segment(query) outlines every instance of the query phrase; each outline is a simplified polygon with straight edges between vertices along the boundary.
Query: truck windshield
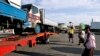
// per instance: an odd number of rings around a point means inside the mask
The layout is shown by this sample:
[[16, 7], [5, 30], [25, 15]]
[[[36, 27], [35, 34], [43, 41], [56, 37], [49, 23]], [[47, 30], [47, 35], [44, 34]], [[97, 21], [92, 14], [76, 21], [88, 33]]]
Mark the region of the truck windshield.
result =
[[34, 14], [38, 13], [38, 8], [34, 6], [32, 6], [32, 11]]
[[32, 8], [32, 13], [35, 14], [39, 12], [38, 8], [37, 7], [32, 5], [33, 4], [25, 4], [27, 5], [22, 5], [22, 7], [21, 8], [28, 11], [29, 12]]

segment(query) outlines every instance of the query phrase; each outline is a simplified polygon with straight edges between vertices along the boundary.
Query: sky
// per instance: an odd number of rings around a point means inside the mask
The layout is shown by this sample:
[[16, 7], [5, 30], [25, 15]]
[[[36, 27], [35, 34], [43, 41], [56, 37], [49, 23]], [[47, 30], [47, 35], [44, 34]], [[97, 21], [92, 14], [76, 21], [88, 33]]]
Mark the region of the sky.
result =
[[89, 24], [91, 23], [92, 19], [95, 21], [100, 21], [100, 0], [22, 0], [22, 4], [26, 4], [31, 3], [36, 5], [40, 8], [44, 8], [45, 10], [45, 18], [47, 18], [58, 23], [66, 23], [68, 25], [70, 21], [73, 22], [74, 25], [79, 25], [80, 23]]

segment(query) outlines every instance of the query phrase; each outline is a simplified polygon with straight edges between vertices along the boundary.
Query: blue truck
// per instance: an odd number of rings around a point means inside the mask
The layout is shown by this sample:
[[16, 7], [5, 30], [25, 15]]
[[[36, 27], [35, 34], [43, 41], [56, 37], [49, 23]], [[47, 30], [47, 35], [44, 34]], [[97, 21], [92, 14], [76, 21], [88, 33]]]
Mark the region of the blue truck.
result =
[[12, 6], [9, 4], [8, 0], [0, 0], [0, 30], [7, 29], [14, 29], [14, 33], [17, 34], [21, 34], [23, 30], [23, 24], [26, 20], [27, 22], [27, 16], [28, 18], [27, 13], [26, 11], [25, 11]]
[[[44, 10], [42, 9], [37, 9], [39, 8], [31, 4], [29, 4], [21, 5], [21, 8], [20, 9], [15, 7], [10, 4], [8, 0], [0, 0], [0, 30], [3, 30], [8, 29], [2, 33], [9, 32], [9, 28], [11, 32], [11, 29], [13, 29], [15, 35], [23, 35], [25, 33], [26, 35], [27, 31], [29, 33], [30, 32], [34, 34], [42, 33], [51, 32], [57, 32], [58, 31], [57, 28], [58, 24], [50, 20], [45, 19], [44, 14]], [[46, 34], [43, 38], [42, 36], [43, 39], [40, 39], [41, 41], [45, 43], [48, 42], [48, 37], [46, 37]], [[1, 33], [3, 31], [0, 31], [0, 35]]]
[[[49, 21], [45, 21], [44, 12], [44, 10], [42, 9], [38, 9], [38, 7], [31, 4], [28, 4], [22, 5], [20, 9], [15, 7], [10, 4], [8, 0], [0, 0], [0, 30], [9, 29], [13, 29], [14, 30], [14, 34], [18, 34], [17, 35], [24, 33], [22, 32], [29, 32], [38, 33], [48, 31], [55, 31], [52, 29], [56, 28], [55, 29], [57, 28], [57, 23], [53, 24], [55, 23], [51, 23], [47, 24], [49, 23], [45, 23]], [[5, 31], [10, 32], [8, 30]]]

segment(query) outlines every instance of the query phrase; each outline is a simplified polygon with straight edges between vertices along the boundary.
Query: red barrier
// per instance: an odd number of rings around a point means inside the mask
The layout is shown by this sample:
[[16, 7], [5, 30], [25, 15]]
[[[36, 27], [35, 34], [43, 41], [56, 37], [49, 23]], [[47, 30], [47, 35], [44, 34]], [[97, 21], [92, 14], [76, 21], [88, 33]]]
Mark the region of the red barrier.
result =
[[43, 37], [45, 33], [40, 33], [35, 36], [37, 37]]
[[35, 38], [32, 34], [32, 36], [28, 36], [23, 38], [21, 36], [21, 39], [16, 40], [12, 41], [14, 40], [5, 41], [1, 41], [0, 44], [0, 56], [3, 56], [15, 50], [15, 48], [17, 45], [21, 45], [22, 47], [30, 44], [28, 43], [30, 39], [31, 43], [31, 45], [34, 46], [36, 45], [36, 36]]
[[30, 40], [33, 46], [34, 45], [35, 47], [36, 43], [36, 37], [33, 35], [30, 36], [26, 36], [28, 37], [21, 39], [17, 41], [19, 45], [24, 46], [28, 45]]
[[[29, 47], [35, 46], [36, 45], [36, 40], [38, 38], [41, 39], [41, 41], [43, 41], [43, 39], [47, 38], [49, 35], [55, 34], [55, 33], [45, 32], [45, 33], [40, 33], [35, 35], [29, 35], [29, 36], [23, 37], [23, 36], [16, 35], [16, 36], [11, 36], [12, 37], [4, 38], [3, 40], [5, 40], [5, 41], [2, 41], [0, 42], [0, 56], [3, 56], [15, 50], [17, 45], [21, 45], [23, 47], [23, 46], [29, 45]], [[6, 39], [6, 40], [5, 39]]]
[[28, 44], [30, 48], [31, 47], [36, 45], [36, 37], [34, 36], [29, 36], [28, 40]]
[[0, 38], [0, 41], [6, 41], [6, 38]]
[[14, 45], [17, 44], [10, 41], [9, 42], [7, 41], [5, 42], [0, 43], [0, 56], [3, 56], [15, 50], [16, 50], [16, 46]]
[[9, 39], [12, 40], [15, 38], [19, 37], [19, 35], [14, 35], [16, 36], [12, 36], [0, 38], [0, 41], [8, 41]]

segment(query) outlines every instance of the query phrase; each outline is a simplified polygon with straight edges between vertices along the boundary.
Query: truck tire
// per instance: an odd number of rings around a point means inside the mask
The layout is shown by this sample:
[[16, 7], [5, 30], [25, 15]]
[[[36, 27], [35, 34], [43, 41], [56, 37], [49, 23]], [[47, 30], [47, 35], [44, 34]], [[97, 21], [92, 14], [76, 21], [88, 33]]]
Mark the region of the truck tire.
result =
[[36, 24], [35, 28], [34, 29], [35, 34], [36, 33], [40, 33], [41, 32], [41, 28], [39, 24]]
[[24, 29], [21, 28], [16, 28], [14, 29], [15, 35], [21, 35], [22, 34], [22, 30]]
[[23, 30], [22, 25], [22, 24], [18, 22], [18, 23], [14, 25], [16, 25], [14, 29], [15, 35], [21, 35]]

